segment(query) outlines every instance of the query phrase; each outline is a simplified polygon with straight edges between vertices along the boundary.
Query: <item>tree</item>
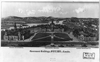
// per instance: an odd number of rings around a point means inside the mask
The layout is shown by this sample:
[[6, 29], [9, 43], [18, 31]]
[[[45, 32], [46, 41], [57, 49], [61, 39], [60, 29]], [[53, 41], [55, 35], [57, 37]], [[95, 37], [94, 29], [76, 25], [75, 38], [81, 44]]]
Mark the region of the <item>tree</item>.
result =
[[75, 17], [72, 17], [71, 20], [71, 22], [77, 22], [75, 23], [79, 22], [79, 19]]

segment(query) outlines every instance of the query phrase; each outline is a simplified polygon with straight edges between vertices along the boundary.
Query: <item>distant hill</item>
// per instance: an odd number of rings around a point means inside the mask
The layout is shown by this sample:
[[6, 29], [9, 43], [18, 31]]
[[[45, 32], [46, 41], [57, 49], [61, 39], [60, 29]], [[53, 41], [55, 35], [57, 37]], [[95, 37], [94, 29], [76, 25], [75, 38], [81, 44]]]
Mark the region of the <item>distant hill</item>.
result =
[[[64, 20], [71, 19], [71, 18], [61, 18], [49, 17], [20, 17], [14, 16], [10, 16], [8, 17], [0, 19], [2, 20], [2, 22], [12, 21], [14, 22], [18, 21], [16, 22], [29, 23], [47, 23], [51, 20], [60, 21], [60, 20]], [[82, 20], [93, 19], [98, 19], [96, 18], [77, 18]], [[72, 18], [76, 18], [77, 17], [72, 17]]]
[[57, 21], [66, 19], [64, 18], [60, 18], [48, 17], [20, 17], [14, 16], [10, 16], [8, 17], [0, 19], [3, 21], [1, 22], [13, 21], [14, 22], [18, 21], [26, 23], [47, 23], [51, 20], [56, 20]]
[[[77, 17], [67, 18], [62, 18], [48, 17], [24, 17], [12, 16], [8, 16], [10, 17], [2, 18], [1, 21], [1, 26], [2, 28], [6, 26], [8, 27], [9, 26], [13, 26], [15, 24], [13, 23], [20, 24], [33, 23], [47, 23], [52, 20], [57, 21], [61, 21], [62, 20], [67, 21], [73, 19], [71, 18], [75, 18]], [[79, 18], [76, 20], [98, 20], [98, 18]]]

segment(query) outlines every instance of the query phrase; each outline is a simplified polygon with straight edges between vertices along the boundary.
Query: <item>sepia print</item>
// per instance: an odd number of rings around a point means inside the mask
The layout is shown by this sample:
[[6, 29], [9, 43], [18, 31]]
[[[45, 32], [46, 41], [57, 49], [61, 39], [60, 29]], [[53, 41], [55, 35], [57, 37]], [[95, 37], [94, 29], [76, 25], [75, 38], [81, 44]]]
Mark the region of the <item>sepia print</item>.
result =
[[72, 48], [81, 47], [98, 48], [99, 42], [99, 7], [99, 3], [96, 2], [92, 3], [87, 3], [69, 2], [2, 2], [2, 10], [1, 27], [1, 47], [74, 47]]

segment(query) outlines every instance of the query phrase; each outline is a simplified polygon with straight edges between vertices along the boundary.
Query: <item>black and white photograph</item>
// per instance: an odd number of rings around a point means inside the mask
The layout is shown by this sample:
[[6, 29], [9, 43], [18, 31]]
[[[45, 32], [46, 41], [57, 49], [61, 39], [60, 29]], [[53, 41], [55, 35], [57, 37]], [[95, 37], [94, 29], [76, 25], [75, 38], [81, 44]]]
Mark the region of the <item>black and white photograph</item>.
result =
[[31, 1], [7, 1], [3, 0], [5, 1], [1, 1], [1, 35], [0, 58], [0, 62], [100, 62], [99, 53], [99, 11], [99, 0], [59, 0], [41, 1], [37, 0]]
[[1, 30], [1, 47], [76, 47], [85, 47], [94, 48], [98, 48], [99, 42], [98, 43], [99, 39], [99, 4], [98, 2], [90, 3], [92, 2], [84, 3], [80, 2], [82, 3], [74, 2], [45, 2], [47, 1], [41, 2], [22, 2], [18, 1], [20, 2], [2, 2], [2, 7]]

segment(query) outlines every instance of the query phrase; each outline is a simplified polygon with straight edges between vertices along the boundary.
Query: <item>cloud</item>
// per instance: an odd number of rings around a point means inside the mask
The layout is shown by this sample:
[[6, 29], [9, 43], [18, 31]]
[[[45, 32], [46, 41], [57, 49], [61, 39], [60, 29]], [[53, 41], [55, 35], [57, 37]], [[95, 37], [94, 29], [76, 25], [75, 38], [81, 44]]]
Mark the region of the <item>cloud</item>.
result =
[[60, 11], [62, 9], [60, 7], [56, 7], [49, 5], [48, 5], [44, 7], [40, 10], [37, 11], [42, 12], [50, 13]]
[[84, 12], [85, 8], [80, 8], [73, 10], [77, 13], [79, 13]]
[[19, 9], [16, 11], [22, 14], [30, 16], [31, 15], [35, 14], [37, 12], [34, 10], [29, 10], [25, 9], [27, 10]]
[[63, 15], [68, 14], [68, 12], [61, 12], [59, 13]]
[[18, 9], [18, 11], [16, 12], [22, 13], [25, 11], [22, 9]]
[[33, 15], [37, 12], [34, 10], [26, 10], [27, 15], [30, 16], [28, 15]]

